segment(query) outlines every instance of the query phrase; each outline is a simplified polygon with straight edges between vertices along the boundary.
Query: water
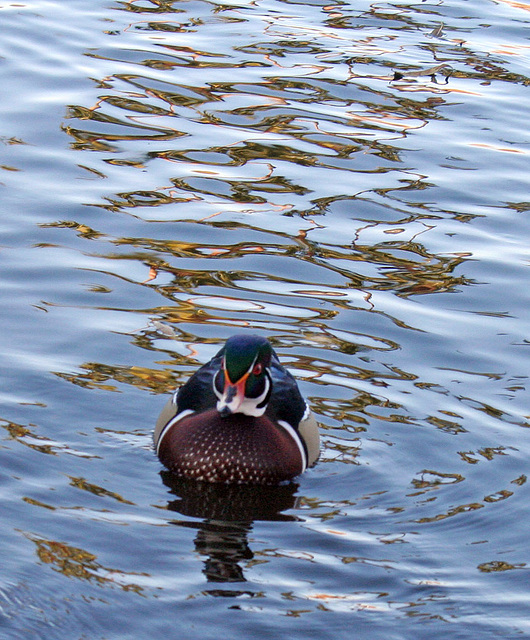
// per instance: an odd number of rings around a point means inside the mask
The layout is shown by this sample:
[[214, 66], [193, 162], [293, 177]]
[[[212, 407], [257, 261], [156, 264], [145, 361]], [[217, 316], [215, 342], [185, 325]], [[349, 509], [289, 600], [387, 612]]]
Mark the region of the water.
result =
[[[340, 634], [366, 639], [517, 638], [530, 636], [527, 461], [530, 448], [528, 392], [528, 163], [529, 7], [519, 2], [340, 3], [155, 1], [0, 2], [0, 103], [1, 422], [2, 574], [0, 578], [0, 638], [145, 638], [250, 637], [335, 638]], [[271, 489], [204, 486], [176, 482], [163, 471], [151, 448], [151, 430], [168, 393], [211, 356], [230, 334], [250, 330], [267, 336], [298, 379], [322, 426], [323, 449], [319, 464], [290, 485]]]

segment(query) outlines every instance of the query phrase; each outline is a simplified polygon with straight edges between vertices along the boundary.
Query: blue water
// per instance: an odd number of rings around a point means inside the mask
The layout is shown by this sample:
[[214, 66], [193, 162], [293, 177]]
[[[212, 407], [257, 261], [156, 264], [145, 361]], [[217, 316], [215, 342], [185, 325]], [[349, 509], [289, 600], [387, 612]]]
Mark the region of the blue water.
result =
[[[521, 2], [299, 3], [276, 0], [251, 2], [52, 2], [0, 3], [0, 107], [1, 427], [2, 573], [0, 577], [0, 639], [75, 639], [249, 637], [430, 639], [520, 638], [530, 636], [527, 460], [530, 452], [528, 385], [529, 151], [529, 5]], [[221, 487], [178, 482], [164, 471], [152, 450], [151, 431], [168, 394], [217, 351], [228, 335], [247, 331], [267, 336], [299, 382], [321, 424], [322, 452], [318, 465], [289, 485], [275, 488]]]

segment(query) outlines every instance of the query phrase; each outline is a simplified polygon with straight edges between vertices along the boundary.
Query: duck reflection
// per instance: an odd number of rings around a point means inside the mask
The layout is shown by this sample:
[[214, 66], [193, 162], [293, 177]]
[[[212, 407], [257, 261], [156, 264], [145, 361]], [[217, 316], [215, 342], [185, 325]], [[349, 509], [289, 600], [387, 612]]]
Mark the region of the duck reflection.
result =
[[253, 522], [257, 520], [278, 521], [293, 521], [297, 518], [284, 512], [296, 506], [299, 499], [295, 495], [299, 485], [293, 482], [278, 486], [242, 485], [228, 485], [216, 483], [200, 482], [179, 478], [167, 471], [161, 471], [163, 482], [177, 498], [168, 502], [168, 509], [188, 517], [201, 518], [201, 522], [182, 521], [174, 520], [173, 525], [197, 529], [195, 548], [198, 553], [206, 558], [203, 571], [209, 582], [240, 582], [245, 581], [242, 562], [252, 560], [253, 554], [248, 542], [248, 535], [252, 528]]

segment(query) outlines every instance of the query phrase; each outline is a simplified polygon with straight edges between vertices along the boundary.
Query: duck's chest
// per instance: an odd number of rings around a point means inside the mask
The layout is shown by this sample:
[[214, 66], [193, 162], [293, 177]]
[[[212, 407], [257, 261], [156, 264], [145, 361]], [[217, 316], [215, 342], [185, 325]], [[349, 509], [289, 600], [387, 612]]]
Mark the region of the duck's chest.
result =
[[209, 482], [235, 483], [274, 484], [294, 477], [302, 472], [304, 464], [300, 446], [287, 430], [275, 424], [266, 417], [254, 418], [242, 415], [233, 415], [222, 419], [215, 409], [203, 413], [187, 416], [175, 423], [164, 436], [159, 448], [159, 458], [172, 471], [181, 476]]

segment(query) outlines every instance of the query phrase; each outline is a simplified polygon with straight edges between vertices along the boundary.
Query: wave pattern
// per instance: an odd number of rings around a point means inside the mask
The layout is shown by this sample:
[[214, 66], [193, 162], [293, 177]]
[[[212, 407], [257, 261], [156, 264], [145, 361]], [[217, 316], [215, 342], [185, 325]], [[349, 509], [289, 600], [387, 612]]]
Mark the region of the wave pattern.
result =
[[[12, 527], [7, 547], [21, 545], [52, 573], [53, 603], [40, 587], [30, 601], [61, 618], [52, 623], [67, 634], [65, 576], [75, 582], [79, 624], [106, 638], [118, 632], [105, 623], [101, 592], [119, 609], [136, 597], [139, 636], [152, 634], [150, 606], [177, 608], [198, 637], [209, 637], [204, 612], [243, 633], [222, 603], [246, 616], [245, 634], [258, 633], [264, 616], [298, 618], [303, 636], [315, 628], [327, 638], [330, 612], [341, 630], [354, 614], [361, 637], [375, 627], [389, 638], [399, 620], [404, 637], [447, 637], [449, 624], [471, 625], [472, 635], [514, 637], [529, 630], [518, 600], [527, 560], [522, 544], [528, 434], [527, 297], [527, 73], [526, 8], [518, 3], [419, 4], [322, 2], [134, 0], [71, 10], [72, 23], [61, 46], [71, 65], [59, 72], [50, 53], [40, 61], [42, 73], [59, 88], [52, 98], [36, 84], [26, 104], [61, 104], [65, 110], [55, 133], [32, 152], [35, 124], [25, 115], [20, 133], [0, 137], [8, 157], [2, 168], [8, 192], [33, 183], [21, 170], [31, 153], [43, 182], [51, 172], [55, 191], [33, 184], [32, 198], [40, 204], [29, 235], [39, 265], [16, 267], [30, 303], [46, 320], [27, 331], [9, 362], [14, 375], [31, 380], [5, 399], [17, 408], [0, 420], [9, 450], [24, 454], [37, 476], [8, 490], [13, 507], [32, 510], [32, 522]], [[249, 488], [192, 487], [163, 475], [162, 492], [148, 433], [162, 399], [213, 354], [232, 332], [253, 330], [267, 336], [299, 380], [323, 427], [322, 461], [298, 485], [259, 495]], [[43, 25], [60, 29], [65, 10], [42, 2], [43, 19], [6, 7], [7, 25], [47, 39]], [[15, 580], [0, 589], [0, 612], [18, 633], [12, 604], [27, 586]], [[146, 553], [155, 533], [170, 570]], [[103, 610], [89, 622], [82, 606], [85, 596]], [[47, 145], [63, 149], [45, 167]], [[34, 57], [35, 44], [28, 45], [16, 65]], [[34, 613], [30, 624], [39, 634], [46, 624]], [[18, 463], [10, 459], [5, 469], [19, 478]]]

